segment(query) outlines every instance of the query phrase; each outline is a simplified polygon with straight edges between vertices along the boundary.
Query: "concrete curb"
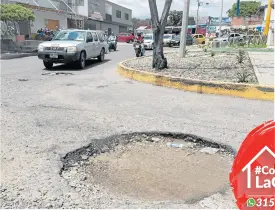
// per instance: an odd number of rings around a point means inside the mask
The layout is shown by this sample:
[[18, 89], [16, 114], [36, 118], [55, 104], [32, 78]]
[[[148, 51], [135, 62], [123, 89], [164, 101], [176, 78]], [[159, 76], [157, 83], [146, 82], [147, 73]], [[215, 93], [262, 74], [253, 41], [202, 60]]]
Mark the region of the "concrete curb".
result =
[[258, 83], [263, 83], [264, 82], [262, 77], [261, 74], [260, 74], [255, 62], [253, 58], [252, 57], [250, 52], [248, 52], [248, 55], [252, 64], [254, 71], [258, 81], [260, 82]]
[[23, 53], [13, 54], [15, 53], [11, 54], [13, 53], [9, 54], [4, 54], [0, 55], [0, 59], [3, 60], [8, 60], [12, 59], [21, 58], [33, 56], [37, 56], [37, 52], [32, 52], [34, 53]]
[[[155, 85], [160, 86], [179, 89], [187, 91], [200, 93], [221, 95], [225, 95], [233, 97], [237, 97], [249, 99], [263, 100], [272, 101], [274, 100], [274, 86], [264, 86], [247, 84], [216, 82], [200, 80], [187, 79], [176, 77], [171, 77], [153, 73], [144, 71], [142, 71], [127, 67], [122, 63], [126, 62], [124, 61], [118, 64], [118, 69], [119, 74], [127, 78]], [[129, 59], [128, 61], [134, 59]]]
[[218, 52], [238, 52], [239, 50], [240, 49], [245, 51], [246, 52], [272, 52], [270, 53], [274, 52], [274, 50], [266, 48], [211, 48], [213, 51]]

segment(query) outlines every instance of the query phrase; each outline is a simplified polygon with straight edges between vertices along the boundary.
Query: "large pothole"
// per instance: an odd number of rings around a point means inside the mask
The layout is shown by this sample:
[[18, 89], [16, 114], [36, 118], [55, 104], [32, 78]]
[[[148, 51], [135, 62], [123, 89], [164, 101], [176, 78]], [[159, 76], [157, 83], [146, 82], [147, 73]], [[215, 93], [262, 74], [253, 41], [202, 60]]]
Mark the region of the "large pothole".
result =
[[[213, 143], [192, 135], [172, 134], [129, 134], [96, 141], [87, 147], [81, 149], [67, 155], [64, 160], [64, 164], [63, 177], [74, 183], [73, 187], [82, 188], [86, 186], [99, 186], [107, 192], [118, 197], [125, 197], [136, 200], [154, 202], [164, 201], [174, 202], [193, 203], [218, 192], [222, 192], [229, 188], [228, 176], [233, 158], [233, 150], [226, 146]], [[75, 178], [78, 173], [81, 178], [76, 181]]]

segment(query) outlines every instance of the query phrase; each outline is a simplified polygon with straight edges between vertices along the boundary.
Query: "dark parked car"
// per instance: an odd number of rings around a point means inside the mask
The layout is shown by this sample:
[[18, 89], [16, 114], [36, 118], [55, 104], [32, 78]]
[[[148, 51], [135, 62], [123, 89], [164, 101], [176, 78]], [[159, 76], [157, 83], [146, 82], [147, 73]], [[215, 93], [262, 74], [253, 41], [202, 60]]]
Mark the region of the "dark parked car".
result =
[[[180, 46], [180, 40], [181, 38], [179, 34], [178, 36], [177, 36], [171, 40], [170, 40], [169, 44], [168, 42], [169, 47], [178, 46]], [[191, 35], [188, 34], [187, 37], [186, 41], [186, 45], [191, 45], [195, 42], [194, 41]]]

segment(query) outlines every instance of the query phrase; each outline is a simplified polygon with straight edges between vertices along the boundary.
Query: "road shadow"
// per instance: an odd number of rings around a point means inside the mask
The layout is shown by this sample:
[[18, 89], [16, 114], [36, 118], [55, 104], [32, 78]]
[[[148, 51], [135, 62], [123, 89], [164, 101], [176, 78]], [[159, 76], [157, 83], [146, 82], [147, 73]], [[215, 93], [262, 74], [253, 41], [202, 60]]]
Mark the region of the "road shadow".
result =
[[93, 68], [99, 65], [101, 65], [110, 61], [110, 59], [106, 59], [102, 62], [100, 62], [96, 59], [91, 59], [86, 61], [86, 67], [83, 69], [79, 69], [74, 63], [66, 64], [57, 65], [53, 67], [53, 68], [49, 70], [45, 68], [42, 70], [51, 71], [81, 71], [90, 70], [88, 69]]

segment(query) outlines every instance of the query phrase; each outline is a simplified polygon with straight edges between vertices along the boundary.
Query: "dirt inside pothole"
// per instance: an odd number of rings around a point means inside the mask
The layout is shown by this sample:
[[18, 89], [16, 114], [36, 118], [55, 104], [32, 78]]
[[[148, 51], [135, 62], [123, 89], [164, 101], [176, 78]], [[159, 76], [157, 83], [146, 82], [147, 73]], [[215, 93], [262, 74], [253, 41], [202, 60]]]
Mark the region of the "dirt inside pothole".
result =
[[100, 185], [115, 195], [131, 197], [135, 199], [147, 201], [169, 201], [177, 202], [179, 201], [190, 202], [198, 200], [229, 188], [228, 176], [232, 160], [232, 156], [223, 152], [219, 149], [213, 151], [213, 148], [199, 146], [191, 142], [182, 144], [176, 143], [181, 148], [176, 148], [172, 145], [168, 146], [166, 142], [171, 142], [171, 139], [164, 138], [156, 142], [140, 141], [136, 141], [123, 145], [118, 145], [112, 151], [99, 154], [99, 155], [90, 157], [87, 164], [85, 164], [85, 169], [87, 176], [86, 182]]

